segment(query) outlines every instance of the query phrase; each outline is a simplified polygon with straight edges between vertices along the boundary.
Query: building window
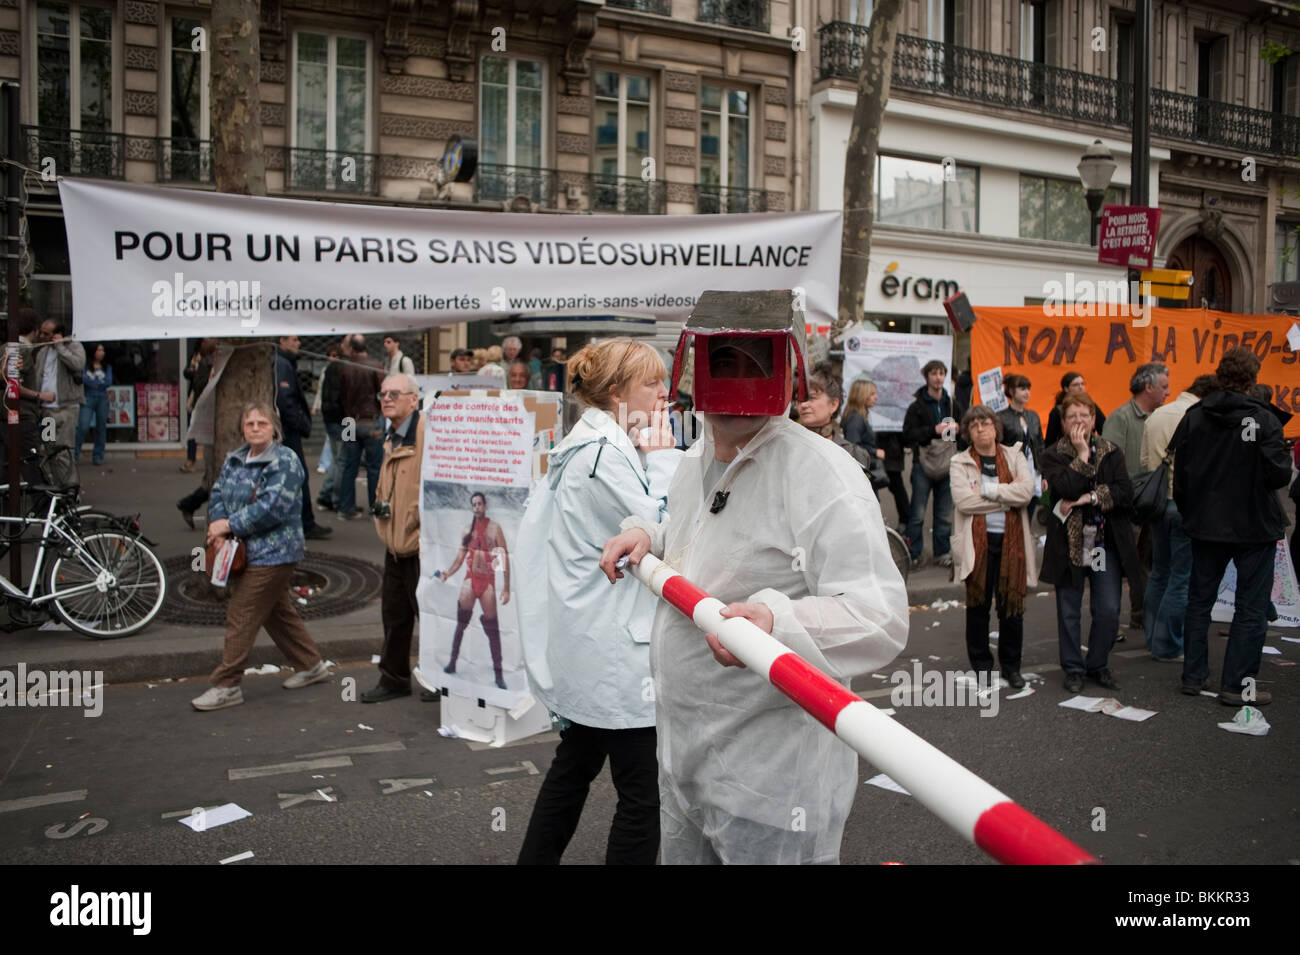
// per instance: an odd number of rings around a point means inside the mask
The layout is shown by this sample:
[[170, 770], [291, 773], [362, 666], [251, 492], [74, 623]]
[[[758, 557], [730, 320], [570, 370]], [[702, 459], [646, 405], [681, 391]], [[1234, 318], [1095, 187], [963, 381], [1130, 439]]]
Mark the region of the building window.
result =
[[169, 139], [160, 158], [160, 178], [175, 181], [204, 182], [211, 180], [209, 81], [209, 56], [207, 43], [198, 40], [206, 34], [206, 25], [197, 18], [175, 17], [171, 19], [169, 67]]
[[84, 132], [109, 132], [113, 124], [113, 15], [110, 9], [76, 3], [38, 3], [36, 9], [36, 123], [47, 128], [77, 130]]
[[[646, 166], [644, 160], [653, 156], [651, 112], [652, 107], [650, 79], [644, 76], [622, 74], [607, 70], [595, 70], [594, 75], [595, 103], [595, 148], [592, 205], [594, 209], [632, 213], [651, 213], [649, 186], [640, 187], [640, 178]], [[619, 183], [623, 178], [636, 179], [637, 182]]]
[[973, 167], [957, 165], [951, 169], [951, 178], [945, 178], [945, 167], [941, 162], [890, 156], [878, 156], [876, 172], [876, 218], [881, 223], [927, 229], [974, 232], [978, 230], [978, 170]]
[[[1077, 180], [1058, 179], [1021, 174], [1020, 179], [1020, 237], [1085, 245], [1089, 245], [1091, 220], [1082, 183]], [[1104, 194], [1103, 205], [1122, 204], [1124, 192], [1112, 186]]]
[[700, 168], [700, 184], [728, 189], [748, 189], [750, 185], [751, 115], [751, 93], [745, 90], [732, 89], [704, 84], [701, 89]]
[[372, 192], [374, 171], [369, 160], [371, 101], [370, 74], [370, 41], [366, 38], [301, 32], [294, 35], [294, 117], [291, 129], [291, 161], [288, 168], [289, 188]]
[[1276, 222], [1275, 251], [1276, 266], [1275, 271], [1275, 282], [1300, 281], [1300, 232], [1300, 222], [1290, 221], [1280, 221]]
[[526, 59], [499, 57], [485, 57], [482, 62], [481, 81], [481, 118], [480, 161], [485, 164], [517, 166], [540, 169], [543, 163], [544, 137], [544, 68], [542, 62]]

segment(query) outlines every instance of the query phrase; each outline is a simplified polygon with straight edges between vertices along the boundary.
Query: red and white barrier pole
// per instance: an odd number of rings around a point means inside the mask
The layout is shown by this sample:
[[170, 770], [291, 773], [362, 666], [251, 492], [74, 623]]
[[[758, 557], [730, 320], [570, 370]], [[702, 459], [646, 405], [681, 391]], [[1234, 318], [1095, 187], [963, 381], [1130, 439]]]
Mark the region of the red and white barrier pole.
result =
[[810, 664], [747, 619], [719, 615], [725, 604], [704, 592], [654, 556], [646, 554], [637, 565], [623, 568], [693, 621], [703, 632], [716, 634], [723, 646], [752, 670], [760, 674], [880, 770], [899, 783], [953, 829], [1000, 862], [1008, 864], [1079, 864], [1099, 861], [960, 764]]

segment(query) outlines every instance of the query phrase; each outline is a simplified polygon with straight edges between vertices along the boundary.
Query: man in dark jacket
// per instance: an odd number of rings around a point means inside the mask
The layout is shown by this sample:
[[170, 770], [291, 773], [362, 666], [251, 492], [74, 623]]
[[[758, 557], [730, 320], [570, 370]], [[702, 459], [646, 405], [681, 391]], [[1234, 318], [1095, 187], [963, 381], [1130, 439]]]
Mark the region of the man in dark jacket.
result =
[[332, 455], [332, 463], [324, 480], [316, 504], [322, 510], [336, 510], [336, 490], [341, 468], [342, 449], [341, 444], [343, 415], [340, 390], [342, 363], [351, 357], [350, 336], [345, 336], [340, 345], [330, 347], [327, 351], [328, 363], [321, 379], [321, 413]]
[[280, 336], [275, 358], [276, 405], [281, 421], [283, 444], [297, 455], [304, 472], [302, 487], [302, 520], [304, 537], [308, 539], [324, 539], [332, 533], [332, 528], [323, 527], [316, 522], [312, 508], [309, 484], [309, 472], [303, 449], [303, 440], [310, 436], [311, 428], [310, 407], [303, 394], [297, 371], [297, 364], [300, 341], [299, 336]]
[[1284, 536], [1285, 518], [1275, 491], [1288, 483], [1292, 471], [1284, 446], [1282, 428], [1268, 406], [1249, 396], [1261, 363], [1250, 347], [1236, 347], [1225, 353], [1216, 372], [1222, 390], [1211, 394], [1187, 411], [1170, 441], [1170, 449], [1187, 442], [1194, 452], [1175, 456], [1173, 494], [1192, 548], [1193, 559], [1184, 637], [1183, 692], [1193, 696], [1208, 686], [1208, 632], [1211, 613], [1228, 561], [1236, 566], [1235, 607], [1221, 676], [1219, 698], [1224, 705], [1267, 704], [1272, 695], [1255, 689], [1266, 631], [1276, 542]]
[[961, 413], [943, 387], [947, 372], [944, 362], [932, 360], [921, 369], [927, 383], [915, 393], [916, 400], [906, 410], [903, 426], [903, 439], [914, 451], [911, 479], [912, 492], [911, 511], [907, 532], [910, 552], [913, 562], [919, 561], [923, 552], [923, 528], [928, 500], [932, 491], [934, 495], [934, 517], [932, 531], [933, 558], [940, 566], [951, 566], [950, 544], [952, 501], [948, 476], [932, 477], [926, 473], [922, 465], [923, 449], [935, 442], [944, 442], [951, 448], [948, 458], [958, 449], [957, 428]]
[[355, 484], [360, 465], [364, 459], [367, 475], [368, 504], [373, 506], [384, 449], [383, 439], [384, 422], [381, 417], [378, 394], [384, 377], [382, 364], [368, 355], [367, 344], [363, 336], [357, 333], [350, 339], [351, 357], [340, 373], [340, 403], [343, 414], [342, 443], [342, 461], [336, 495], [340, 519], [351, 520], [364, 516], [368, 511], [355, 506]]

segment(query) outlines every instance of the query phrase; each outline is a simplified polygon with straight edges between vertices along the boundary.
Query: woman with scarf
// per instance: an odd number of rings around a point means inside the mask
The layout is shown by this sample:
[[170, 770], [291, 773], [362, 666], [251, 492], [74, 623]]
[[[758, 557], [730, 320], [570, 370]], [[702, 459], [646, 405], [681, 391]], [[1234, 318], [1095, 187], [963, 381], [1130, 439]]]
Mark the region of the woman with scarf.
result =
[[828, 362], [819, 362], [809, 371], [805, 400], [793, 406], [791, 415], [805, 427], [831, 440], [849, 453], [865, 472], [869, 470], [876, 456], [874, 450], [847, 440], [838, 420], [839, 411], [843, 402], [843, 391], [840, 379], [835, 375], [833, 366]]
[[1019, 448], [1002, 446], [1003, 430], [999, 415], [983, 404], [966, 411], [961, 423], [961, 436], [970, 447], [954, 455], [950, 465], [950, 484], [955, 512], [952, 544], [954, 579], [966, 582], [966, 644], [972, 667], [977, 672], [992, 672], [993, 658], [990, 650], [989, 615], [996, 594], [999, 625], [998, 660], [1003, 678], [1016, 690], [1026, 685], [1020, 671], [1023, 641], [1023, 616], [1026, 591], [1037, 583], [1037, 556], [1026, 508], [1035, 491], [1027, 460]]
[[[1053, 502], [1057, 502], [1048, 522], [1042, 577], [1055, 585], [1061, 665], [1067, 691], [1080, 692], [1085, 676], [1111, 691], [1119, 688], [1108, 666], [1108, 655], [1117, 635], [1122, 576], [1135, 580], [1139, 562], [1132, 533], [1132, 486], [1122, 450], [1096, 432], [1096, 406], [1086, 394], [1067, 394], [1060, 407], [1064, 435], [1045, 451], [1042, 468]], [[1091, 579], [1091, 625], [1086, 661], [1081, 652], [1081, 610], [1084, 582]]]

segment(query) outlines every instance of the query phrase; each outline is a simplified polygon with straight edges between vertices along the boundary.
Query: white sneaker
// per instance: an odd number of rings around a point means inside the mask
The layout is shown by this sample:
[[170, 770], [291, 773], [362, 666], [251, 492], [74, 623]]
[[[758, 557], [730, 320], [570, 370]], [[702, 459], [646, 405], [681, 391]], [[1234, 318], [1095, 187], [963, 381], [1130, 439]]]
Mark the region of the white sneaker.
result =
[[315, 666], [310, 669], [296, 672], [282, 682], [282, 686], [287, 689], [301, 688], [314, 683], [329, 679], [331, 672], [326, 660], [322, 658]]
[[210, 711], [239, 705], [245, 703], [240, 686], [226, 687], [215, 686], [210, 688], [197, 698], [191, 701], [194, 708], [200, 711]]

